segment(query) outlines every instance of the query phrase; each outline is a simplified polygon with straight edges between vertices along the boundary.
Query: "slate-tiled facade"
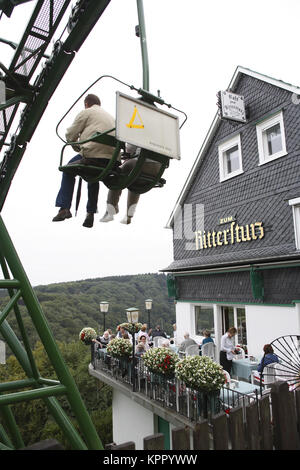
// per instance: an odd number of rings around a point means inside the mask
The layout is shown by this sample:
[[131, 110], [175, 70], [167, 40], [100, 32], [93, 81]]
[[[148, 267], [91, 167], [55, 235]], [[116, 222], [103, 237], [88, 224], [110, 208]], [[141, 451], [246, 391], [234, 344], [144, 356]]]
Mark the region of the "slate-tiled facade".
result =
[[[193, 218], [190, 222], [191, 230], [196, 230], [195, 215], [196, 204], [204, 204], [204, 229], [212, 231], [224, 230], [230, 224], [220, 225], [220, 219], [234, 215], [237, 223], [244, 226], [257, 221], [263, 222], [264, 238], [242, 243], [236, 243], [203, 249], [186, 249], [186, 239], [173, 238], [174, 262], [163, 271], [176, 272], [177, 292], [180, 299], [187, 300], [191, 299], [253, 302], [288, 303], [300, 298], [299, 277], [299, 269], [293, 268], [279, 271], [275, 270], [264, 273], [265, 294], [263, 299], [255, 299], [251, 293], [251, 287], [248, 272], [236, 274], [241, 279], [247, 279], [245, 290], [234, 294], [233, 286], [236, 275], [232, 272], [221, 279], [220, 275], [199, 276], [198, 280], [180, 277], [180, 272], [201, 269], [230, 267], [268, 262], [273, 263], [285, 261], [300, 262], [300, 253], [296, 250], [292, 208], [287, 201], [300, 197], [300, 105], [293, 102], [292, 91], [277, 86], [254, 76], [241, 73], [233, 92], [244, 96], [246, 105], [249, 109], [249, 118], [247, 123], [236, 123], [224, 120], [220, 121], [208, 147], [200, 160], [181, 205], [193, 205]], [[282, 110], [283, 116], [287, 151], [286, 155], [259, 166], [259, 157], [256, 126], [260, 121]], [[220, 183], [218, 145], [238, 134], [241, 138], [243, 173]], [[276, 289], [267, 288], [272, 278]], [[294, 287], [287, 292], [286, 285]]]
[[[294, 234], [292, 219], [292, 210], [287, 201], [295, 197], [299, 197], [300, 191], [300, 106], [293, 104], [290, 92], [260, 81], [251, 77], [242, 76], [235, 93], [244, 95], [246, 104], [250, 106], [250, 121], [246, 124], [233, 125], [226, 121], [222, 121], [216, 134], [187, 195], [184, 204], [204, 204], [205, 228], [218, 229], [218, 219], [231, 215], [236, 215], [239, 224], [244, 225], [255, 220], [263, 221], [265, 228], [265, 237], [258, 242], [250, 242], [255, 255], [256, 249], [266, 248], [278, 246], [279, 255], [282, 247], [289, 245], [291, 254], [295, 251]], [[258, 150], [256, 132], [256, 124], [258, 120], [281, 109], [283, 112], [288, 155], [263, 165], [259, 166]], [[237, 133], [241, 133], [241, 139], [244, 173], [236, 177], [223, 182], [219, 182], [219, 166], [218, 145]], [[198, 252], [185, 250], [185, 240], [174, 240], [174, 261], [194, 258], [199, 258], [199, 265], [205, 262], [205, 256], [217, 255], [215, 247]], [[250, 250], [249, 244], [236, 244], [217, 247], [218, 255], [228, 253], [241, 252]]]
[[202, 275], [178, 276], [177, 281], [177, 289], [180, 294], [180, 299], [193, 301], [198, 300], [200, 296], [202, 302], [218, 302], [231, 303], [231, 302], [243, 304], [247, 303], [256, 304], [272, 304], [281, 305], [292, 304], [295, 300], [300, 299], [300, 267], [296, 267], [292, 269], [288, 268], [262, 270], [264, 293], [263, 299], [255, 299], [253, 295], [250, 276], [248, 271], [241, 271]]

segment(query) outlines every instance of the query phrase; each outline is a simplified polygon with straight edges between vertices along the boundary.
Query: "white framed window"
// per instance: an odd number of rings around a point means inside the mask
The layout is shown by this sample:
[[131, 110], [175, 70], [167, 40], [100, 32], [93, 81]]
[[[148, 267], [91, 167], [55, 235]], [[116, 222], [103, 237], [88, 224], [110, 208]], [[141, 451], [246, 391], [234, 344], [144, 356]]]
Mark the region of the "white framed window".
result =
[[219, 154], [219, 158], [220, 180], [221, 182], [243, 173], [242, 162], [241, 142], [240, 133], [238, 135], [223, 143], [218, 147]]
[[257, 134], [259, 157], [259, 164], [261, 165], [267, 163], [283, 156], [287, 154], [286, 147], [285, 131], [284, 128], [283, 115], [282, 111], [269, 118], [263, 121], [256, 126]]
[[295, 239], [296, 249], [300, 251], [300, 197], [296, 198], [289, 201], [289, 205], [292, 206], [293, 216], [294, 227]]
[[211, 336], [214, 337], [215, 336], [214, 317], [214, 310], [213, 306], [209, 306], [205, 305], [202, 306], [198, 305], [194, 307], [195, 317], [195, 335], [199, 336], [203, 336], [203, 334], [204, 330], [208, 330], [211, 332]]

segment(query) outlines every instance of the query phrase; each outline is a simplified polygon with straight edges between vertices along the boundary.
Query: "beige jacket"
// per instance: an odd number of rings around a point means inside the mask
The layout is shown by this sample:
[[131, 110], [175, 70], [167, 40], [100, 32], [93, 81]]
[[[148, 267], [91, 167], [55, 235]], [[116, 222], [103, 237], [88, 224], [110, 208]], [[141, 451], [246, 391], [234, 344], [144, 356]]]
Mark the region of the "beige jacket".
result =
[[[77, 115], [71, 127], [68, 128], [66, 132], [66, 138], [68, 142], [73, 142], [86, 140], [96, 132], [103, 132], [115, 128], [115, 119], [98, 105], [94, 105], [89, 108], [86, 108]], [[111, 159], [115, 148], [95, 142], [88, 142], [80, 146], [74, 146], [73, 148], [86, 158], [104, 158]], [[114, 130], [111, 134], [111, 136], [115, 134]]]

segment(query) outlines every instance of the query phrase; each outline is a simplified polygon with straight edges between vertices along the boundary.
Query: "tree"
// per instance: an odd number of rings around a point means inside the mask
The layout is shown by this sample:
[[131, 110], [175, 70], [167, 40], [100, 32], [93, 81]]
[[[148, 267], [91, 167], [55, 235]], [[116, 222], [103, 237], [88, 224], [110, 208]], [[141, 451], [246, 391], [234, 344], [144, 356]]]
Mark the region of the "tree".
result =
[[[71, 373], [78, 387], [80, 393], [102, 442], [104, 445], [112, 441], [112, 413], [111, 409], [112, 397], [112, 392], [111, 388], [90, 376], [88, 372], [88, 366], [90, 359], [90, 350], [78, 341], [70, 343], [59, 343], [58, 346]], [[56, 439], [68, 450], [69, 445], [58, 426], [50, 414], [43, 400], [39, 399], [32, 401], [19, 403], [11, 407], [25, 444], [26, 446], [42, 440], [51, 438]], [[45, 378], [58, 380], [51, 365], [41, 342], [37, 342], [33, 352], [34, 357], [41, 376]], [[13, 354], [8, 359], [6, 365], [0, 368], [0, 382], [8, 382], [25, 378], [24, 372]], [[58, 400], [72, 421], [75, 427], [79, 429], [65, 397], [60, 397]]]

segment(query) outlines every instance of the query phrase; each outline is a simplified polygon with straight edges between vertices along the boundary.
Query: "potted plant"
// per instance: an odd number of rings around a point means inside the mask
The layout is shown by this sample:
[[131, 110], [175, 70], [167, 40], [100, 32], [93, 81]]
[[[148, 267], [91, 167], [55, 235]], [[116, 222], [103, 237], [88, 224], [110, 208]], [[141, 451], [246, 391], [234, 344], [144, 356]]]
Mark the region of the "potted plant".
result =
[[86, 345], [90, 345], [91, 344], [93, 339], [96, 339], [97, 333], [96, 335], [96, 331], [92, 328], [88, 327], [84, 327], [79, 334], [79, 337], [80, 341]]
[[142, 355], [142, 359], [148, 370], [154, 374], [159, 377], [170, 378], [174, 377], [175, 370], [175, 366], [179, 359], [176, 353], [167, 348], [161, 347], [156, 347], [150, 349]]
[[131, 364], [129, 364], [129, 359], [132, 354], [132, 344], [129, 339], [119, 338], [114, 338], [108, 343], [107, 348], [107, 354], [112, 357], [118, 359], [118, 366], [120, 370], [123, 378], [127, 374], [131, 375]]
[[107, 353], [113, 357], [119, 358], [126, 357], [128, 358], [132, 353], [132, 344], [130, 340], [121, 338], [113, 338], [108, 344], [106, 350], [107, 348]]
[[207, 356], [188, 356], [177, 363], [175, 367], [175, 374], [177, 378], [185, 383], [187, 387], [196, 391], [198, 396], [198, 405], [200, 413], [207, 417], [208, 409], [214, 413], [219, 411], [220, 405], [219, 407], [220, 400], [219, 399], [220, 391], [226, 380], [222, 367]]
[[143, 325], [141, 324], [143, 323], [137, 323], [131, 324], [133, 323], [129, 323], [125, 322], [127, 323], [123, 323], [119, 325], [118, 326], [118, 330], [121, 328], [123, 328], [131, 334], [134, 334], [139, 332]]

